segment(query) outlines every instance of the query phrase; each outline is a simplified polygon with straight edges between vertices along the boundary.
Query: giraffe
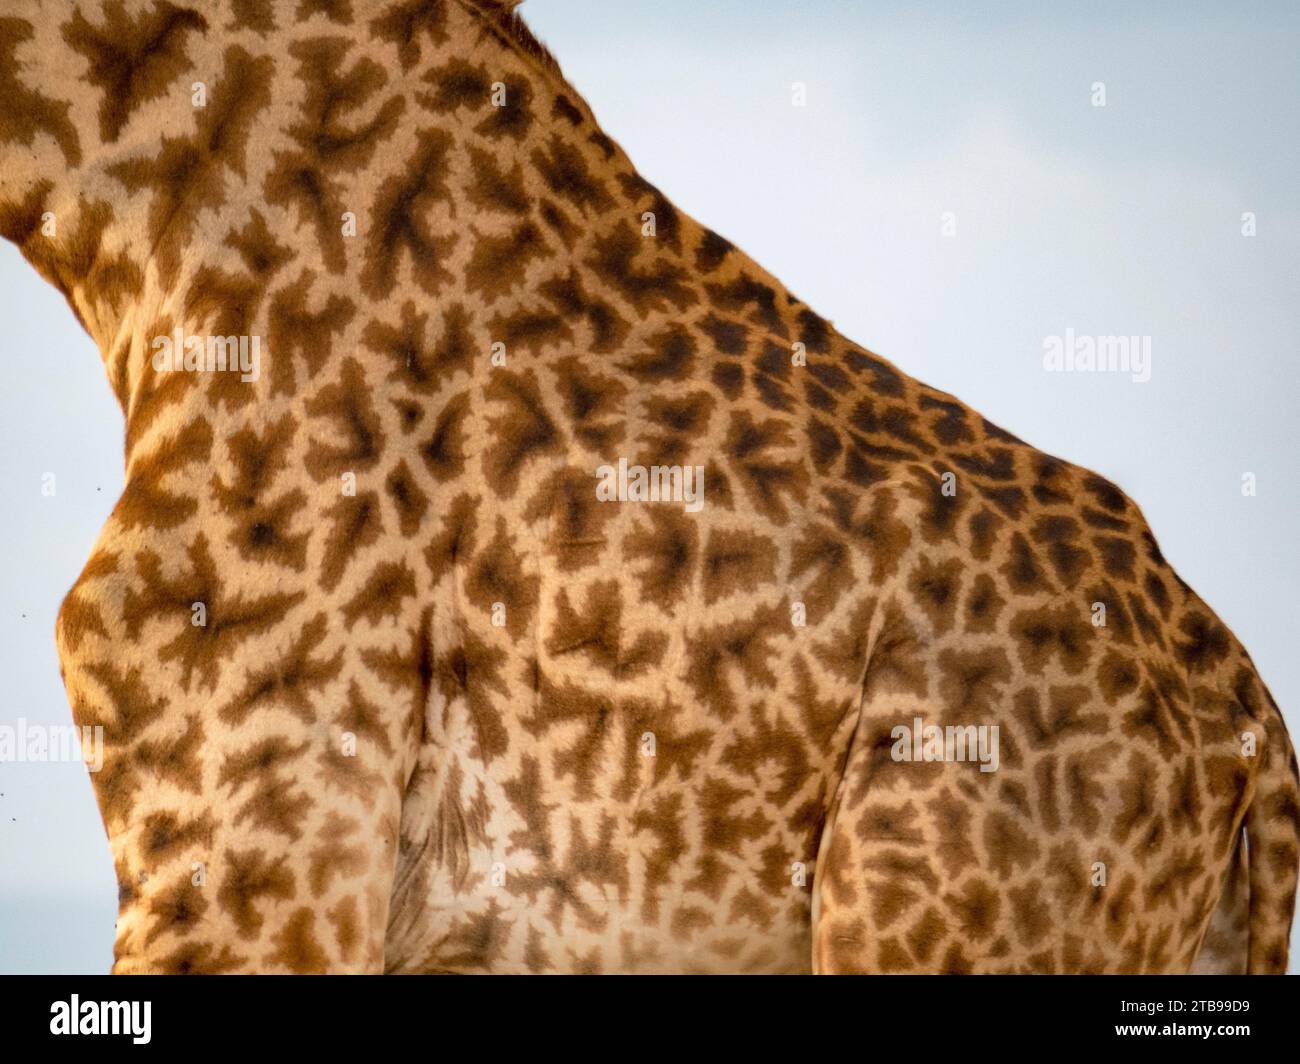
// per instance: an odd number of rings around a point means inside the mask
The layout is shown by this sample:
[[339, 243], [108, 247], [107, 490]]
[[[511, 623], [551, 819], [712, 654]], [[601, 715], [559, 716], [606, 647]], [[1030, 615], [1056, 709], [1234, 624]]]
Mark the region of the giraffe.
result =
[[98, 347], [125, 420], [125, 488], [59, 612], [55, 635], [74, 721], [105, 729], [103, 765], [92, 781], [115, 863], [119, 902], [115, 973], [364, 972], [1284, 972], [1297, 875], [1297, 765], [1281, 716], [1243, 647], [1166, 562], [1135, 503], [1102, 477], [1042, 453], [843, 336], [738, 248], [675, 208], [606, 134], [508, 0], [5, 0], [0, 6], [0, 231], [61, 292]]

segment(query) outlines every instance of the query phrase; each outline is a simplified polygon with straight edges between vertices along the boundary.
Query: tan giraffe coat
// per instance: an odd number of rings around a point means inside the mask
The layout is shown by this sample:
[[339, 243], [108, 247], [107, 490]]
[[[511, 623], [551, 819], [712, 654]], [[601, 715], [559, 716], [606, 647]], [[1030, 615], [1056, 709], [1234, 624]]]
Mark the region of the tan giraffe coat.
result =
[[[1103, 478], [1043, 454], [844, 338], [739, 250], [679, 212], [638, 174], [510, 9], [489, 0], [61, 0], [0, 2], [0, 231], [61, 291], [98, 344], [126, 421], [127, 486], [59, 617], [57, 637], [75, 721], [106, 728], [106, 763], [94, 780], [121, 886], [115, 972], [494, 971], [1283, 971], [1298, 866], [1296, 765], [1282, 720], [1243, 648], [1166, 563], [1135, 505]], [[598, 468], [701, 467], [703, 502], [603, 500]], [[913, 722], [999, 730], [997, 771], [970, 760], [898, 760]], [[158, 367], [159, 337], [256, 337], [258, 374]]]

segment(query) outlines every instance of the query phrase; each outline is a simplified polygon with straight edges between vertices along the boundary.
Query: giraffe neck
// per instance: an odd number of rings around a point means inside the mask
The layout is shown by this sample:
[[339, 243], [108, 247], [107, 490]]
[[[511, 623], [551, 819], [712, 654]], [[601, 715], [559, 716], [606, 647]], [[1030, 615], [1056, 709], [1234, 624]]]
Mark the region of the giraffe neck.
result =
[[[286, 370], [284, 354], [265, 343], [281, 321], [279, 341], [330, 342], [362, 300], [379, 300], [407, 273], [433, 298], [450, 270], [510, 271], [512, 252], [526, 254], [536, 231], [532, 221], [502, 233], [501, 262], [456, 262], [456, 247], [477, 223], [478, 206], [520, 208], [537, 194], [570, 245], [605, 201], [580, 203], [592, 164], [634, 173], [506, 3], [489, 0], [427, 0], [254, 4], [237, 0], [191, 8], [155, 0], [78, 4], [64, 0], [62, 8], [0, 18], [0, 215], [0, 229], [65, 297], [101, 350], [112, 387], [129, 418], [159, 384], [149, 375], [160, 337], [258, 336], [267, 359], [282, 358], [270, 392], [290, 394], [302, 383]], [[548, 134], [584, 128], [593, 159], [584, 160]], [[472, 141], [473, 174], [448, 166], [452, 149]]]
[[[792, 340], [824, 350], [829, 327], [726, 241], [685, 216], [642, 178], [506, 4], [475, 0], [406, 0], [257, 4], [234, 0], [193, 10], [154, 0], [73, 6], [63, 18], [4, 19], [0, 41], [17, 106], [0, 125], [0, 151], [22, 160], [0, 184], [0, 229], [62, 291], [101, 350], [111, 385], [126, 414], [128, 452], [178, 405], [217, 419], [260, 405], [289, 404], [319, 386], [331, 358], [366, 347], [364, 384], [395, 356], [418, 373], [437, 324], [477, 356], [512, 345], [551, 357], [564, 350], [613, 351], [646, 325], [648, 311], [669, 311], [684, 322], [697, 314], [725, 351], [739, 351], [749, 331], [776, 360]], [[642, 338], [665, 368], [689, 357], [679, 330]], [[715, 370], [724, 390], [738, 386], [730, 365]], [[749, 322], [729, 324], [707, 311], [711, 305]]]

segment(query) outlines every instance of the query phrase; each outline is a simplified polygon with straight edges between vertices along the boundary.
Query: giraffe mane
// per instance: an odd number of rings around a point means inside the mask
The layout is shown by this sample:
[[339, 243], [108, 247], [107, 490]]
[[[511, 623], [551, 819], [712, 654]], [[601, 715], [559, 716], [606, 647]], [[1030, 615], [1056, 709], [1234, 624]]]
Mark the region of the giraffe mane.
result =
[[524, 20], [519, 10], [525, 0], [459, 0], [469, 9], [482, 17], [496, 30], [509, 41], [540, 61], [547, 68], [558, 73], [560, 69], [558, 62], [547, 48], [533, 33]]

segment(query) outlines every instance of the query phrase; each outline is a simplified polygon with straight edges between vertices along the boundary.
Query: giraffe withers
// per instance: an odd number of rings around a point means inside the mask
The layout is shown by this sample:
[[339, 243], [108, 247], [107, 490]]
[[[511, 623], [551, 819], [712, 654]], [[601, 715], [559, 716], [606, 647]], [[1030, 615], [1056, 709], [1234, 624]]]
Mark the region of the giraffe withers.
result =
[[[276, 4], [66, 0], [0, 9], [0, 229], [64, 294], [100, 348], [127, 423], [127, 487], [60, 613], [57, 636], [74, 719], [105, 727], [105, 764], [94, 782], [121, 885], [115, 971], [1283, 971], [1296, 882], [1296, 764], [1281, 718], [1239, 643], [1169, 568], [1134, 504], [1104, 479], [1040, 453], [843, 337], [726, 240], [695, 223], [640, 177], [507, 4], [473, 0], [297, 0]], [[998, 771], [967, 761], [895, 761], [896, 727], [997, 727]], [[597, 497], [598, 468], [702, 468], [703, 506]], [[158, 338], [260, 337], [260, 374], [157, 369]]]

